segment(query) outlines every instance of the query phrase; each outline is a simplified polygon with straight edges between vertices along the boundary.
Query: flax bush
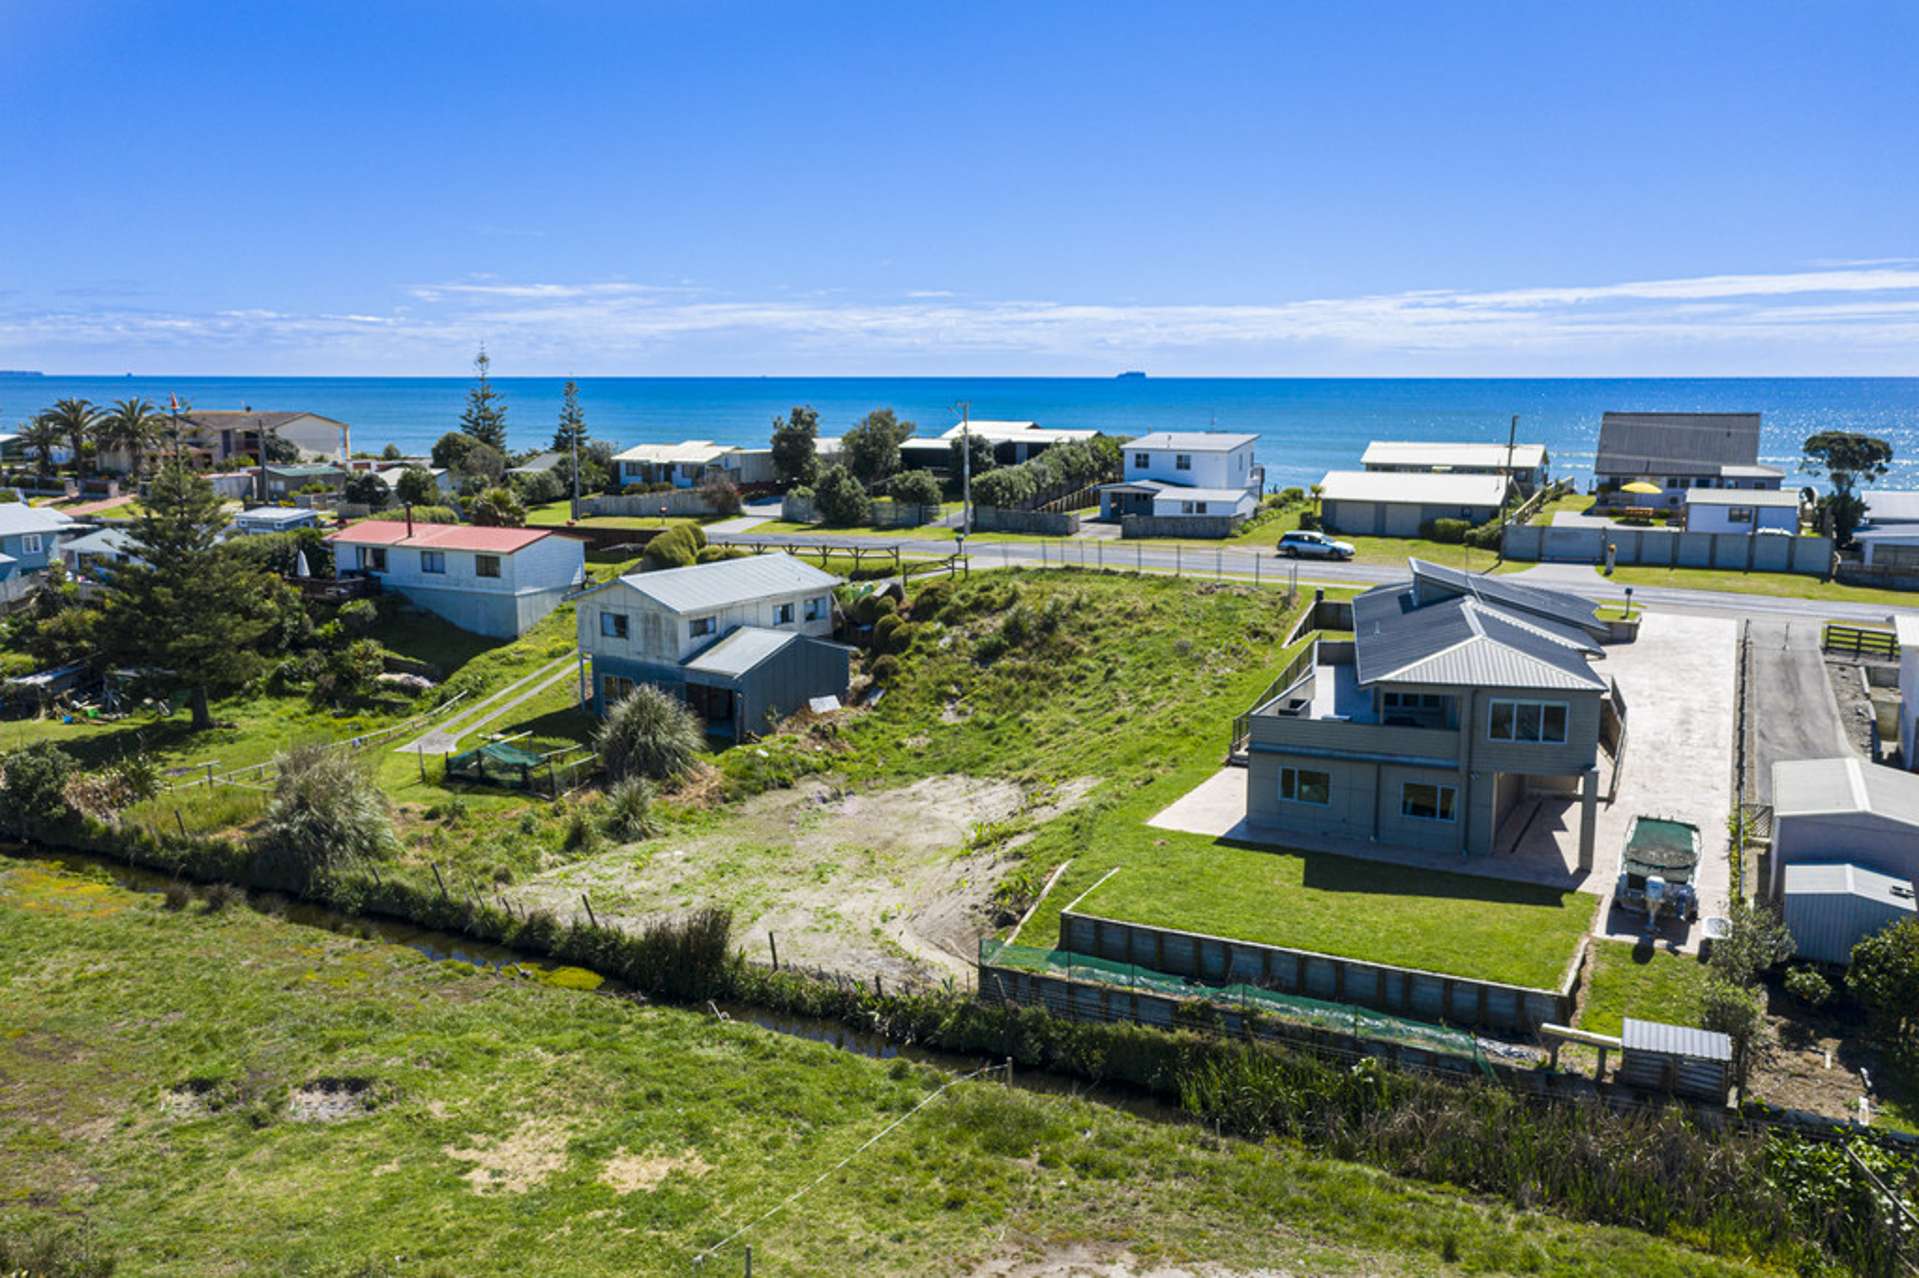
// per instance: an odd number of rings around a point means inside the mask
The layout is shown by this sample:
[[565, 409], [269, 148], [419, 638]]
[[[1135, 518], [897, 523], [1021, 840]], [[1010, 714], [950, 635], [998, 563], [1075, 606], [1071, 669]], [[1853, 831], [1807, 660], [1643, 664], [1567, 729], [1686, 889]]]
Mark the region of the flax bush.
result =
[[356, 864], [384, 857], [396, 843], [386, 796], [359, 760], [347, 752], [318, 745], [297, 746], [277, 758], [278, 779], [254, 842], [256, 865], [269, 884], [302, 891]]
[[651, 685], [639, 685], [634, 692], [614, 705], [595, 733], [594, 741], [608, 776], [617, 782], [634, 776], [661, 781], [671, 780], [689, 771], [704, 743], [701, 730], [691, 710], [675, 697]]

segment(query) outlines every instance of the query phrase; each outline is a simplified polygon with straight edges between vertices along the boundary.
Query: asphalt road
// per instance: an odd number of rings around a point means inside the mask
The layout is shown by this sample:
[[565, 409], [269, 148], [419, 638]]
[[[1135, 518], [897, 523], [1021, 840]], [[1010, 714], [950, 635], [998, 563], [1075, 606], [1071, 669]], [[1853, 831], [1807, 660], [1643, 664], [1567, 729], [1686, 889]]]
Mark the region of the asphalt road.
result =
[[[1368, 587], [1407, 579], [1403, 566], [1288, 560], [1269, 551], [1164, 546], [1142, 541], [1121, 542], [1086, 539], [1063, 539], [1058, 542], [974, 542], [967, 550], [974, 567], [1065, 565], [1101, 566], [1186, 575], [1269, 581], [1285, 580], [1296, 570], [1300, 586]], [[1694, 614], [1808, 622], [1826, 620], [1883, 622], [1893, 610], [1885, 605], [1782, 598], [1769, 596], [1644, 586], [1634, 587], [1634, 604]], [[917, 555], [949, 556], [956, 549], [952, 541], [808, 534], [715, 533], [707, 530], [713, 542], [747, 542], [790, 546], [853, 545]], [[1517, 576], [1529, 584], [1546, 585], [1597, 600], [1620, 600], [1624, 587], [1610, 583], [1580, 565], [1542, 565]]]

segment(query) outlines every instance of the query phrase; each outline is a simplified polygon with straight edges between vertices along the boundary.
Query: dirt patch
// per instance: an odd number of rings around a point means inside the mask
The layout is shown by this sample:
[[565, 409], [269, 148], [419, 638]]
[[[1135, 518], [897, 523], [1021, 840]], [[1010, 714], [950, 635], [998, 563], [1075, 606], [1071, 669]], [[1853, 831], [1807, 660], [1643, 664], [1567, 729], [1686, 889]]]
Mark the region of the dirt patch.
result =
[[185, 1121], [207, 1117], [216, 1110], [216, 1092], [219, 1085], [215, 1081], [195, 1079], [185, 1082], [169, 1089], [161, 1095], [159, 1105], [162, 1114], [170, 1118]]
[[290, 1121], [310, 1123], [336, 1122], [365, 1115], [376, 1107], [377, 1101], [371, 1080], [362, 1077], [315, 1079], [292, 1091], [287, 1100], [287, 1116]]
[[712, 1169], [697, 1152], [689, 1150], [677, 1157], [654, 1155], [632, 1155], [623, 1149], [607, 1162], [598, 1179], [622, 1195], [638, 1191], [652, 1192], [672, 1173], [677, 1172], [693, 1177], [703, 1176]]
[[504, 1137], [477, 1136], [467, 1148], [443, 1147], [443, 1153], [451, 1159], [475, 1164], [463, 1175], [477, 1193], [524, 1193], [538, 1186], [549, 1176], [566, 1167], [569, 1130], [557, 1120], [536, 1118], [523, 1121], [512, 1133]]
[[1073, 1244], [1029, 1248], [1017, 1255], [995, 1258], [974, 1269], [968, 1278], [1291, 1278], [1297, 1271], [1263, 1267], [1255, 1270], [1232, 1269], [1209, 1263], [1193, 1265], [1141, 1261], [1126, 1249], [1105, 1245]]

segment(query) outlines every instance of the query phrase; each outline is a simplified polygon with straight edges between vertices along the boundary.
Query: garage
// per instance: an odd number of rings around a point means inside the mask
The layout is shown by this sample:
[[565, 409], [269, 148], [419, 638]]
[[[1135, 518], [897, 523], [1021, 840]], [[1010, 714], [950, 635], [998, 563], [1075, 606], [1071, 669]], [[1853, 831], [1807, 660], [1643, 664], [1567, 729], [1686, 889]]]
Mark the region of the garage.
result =
[[1322, 522], [1327, 531], [1351, 535], [1419, 538], [1435, 519], [1459, 519], [1476, 526], [1499, 517], [1510, 483], [1501, 476], [1411, 472], [1330, 471], [1320, 483]]

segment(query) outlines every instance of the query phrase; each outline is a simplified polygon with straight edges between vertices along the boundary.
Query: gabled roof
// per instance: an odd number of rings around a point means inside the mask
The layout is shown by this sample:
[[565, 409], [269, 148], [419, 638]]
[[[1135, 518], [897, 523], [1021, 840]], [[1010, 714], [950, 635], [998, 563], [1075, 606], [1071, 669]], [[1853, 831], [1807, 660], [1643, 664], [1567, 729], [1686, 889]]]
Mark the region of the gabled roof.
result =
[[1417, 472], [1332, 471], [1321, 480], [1321, 497], [1332, 500], [1484, 507], [1499, 507], [1503, 502], [1510, 483], [1503, 475]]
[[1125, 447], [1129, 450], [1171, 450], [1197, 453], [1208, 452], [1229, 452], [1240, 447], [1256, 443], [1259, 437], [1253, 434], [1214, 432], [1153, 432], [1129, 441]]
[[673, 612], [684, 613], [714, 610], [767, 597], [833, 588], [840, 579], [784, 553], [771, 553], [737, 559], [722, 560], [680, 568], [621, 576], [618, 581]]
[[[1552, 690], [1605, 690], [1608, 682], [1591, 668], [1588, 660], [1600, 652], [1592, 633], [1592, 606], [1569, 596], [1448, 570], [1414, 560], [1414, 582], [1377, 588], [1355, 598], [1355, 665], [1360, 684], [1388, 682]], [[1483, 591], [1479, 587], [1490, 580], [1494, 588]]]
[[62, 553], [131, 553], [138, 541], [130, 529], [116, 527], [100, 528], [80, 537], [63, 542], [60, 547]]
[[732, 447], [718, 445], [708, 440], [688, 440], [675, 443], [660, 443], [635, 445], [615, 455], [613, 461], [657, 464], [703, 464], [713, 461], [730, 451]]
[[1756, 467], [1762, 422], [1760, 413], [1654, 413], [1610, 412], [1603, 414], [1594, 471], [1607, 475], [1680, 475], [1720, 473], [1722, 467]]
[[1849, 863], [1796, 863], [1783, 866], [1783, 894], [1792, 897], [1814, 895], [1845, 895], [1863, 898], [1909, 913], [1915, 910], [1914, 888], [1911, 881], [1884, 874]]
[[282, 477], [319, 477], [345, 474], [338, 466], [320, 463], [308, 464], [271, 464], [265, 467], [267, 474]]
[[1919, 491], [1867, 489], [1862, 493], [1865, 503], [1867, 523], [1882, 526], [1896, 524], [1919, 523]]
[[1481, 573], [1471, 573], [1416, 558], [1408, 558], [1415, 594], [1422, 603], [1436, 602], [1453, 595], [1468, 596], [1509, 611], [1527, 614], [1563, 626], [1587, 631], [1594, 638], [1606, 637], [1610, 629], [1598, 621], [1593, 602], [1568, 592], [1526, 585], [1506, 577]]
[[1775, 818], [1821, 815], [1873, 815], [1919, 830], [1919, 775], [1865, 762], [1857, 757], [1836, 757], [1775, 762], [1772, 774]]
[[324, 540], [343, 544], [510, 554], [554, 534], [550, 529], [500, 527], [414, 522], [410, 535], [406, 521], [367, 520], [328, 534]]
[[222, 430], [274, 430], [298, 420], [310, 419], [343, 428], [346, 424], [316, 413], [297, 411], [259, 411], [243, 409], [239, 410], [195, 410], [181, 414], [181, 421], [203, 429]]
[[288, 523], [306, 519], [318, 519], [318, 512], [307, 508], [296, 507], [263, 506], [243, 510], [234, 518], [263, 523]]
[[[967, 430], [973, 435], [993, 443], [1015, 442], [1032, 444], [1039, 443], [1049, 444], [1089, 439], [1099, 432], [1089, 429], [1040, 428], [1033, 422], [1015, 421], [974, 420], [969, 423], [954, 426], [938, 437], [945, 441], [958, 440]], [[908, 444], [930, 442], [909, 440]]]
[[565, 459], [565, 455], [556, 451], [545, 451], [530, 457], [517, 466], [510, 468], [507, 473], [531, 473], [550, 470], [556, 467]]
[[61, 511], [31, 506], [21, 502], [0, 503], [0, 535], [11, 535], [54, 532], [70, 528], [74, 521]]
[[1434, 469], [1474, 467], [1511, 467], [1515, 469], [1535, 469], [1547, 463], [1547, 448], [1542, 444], [1515, 444], [1511, 449], [1509, 462], [1507, 445], [1493, 443], [1417, 441], [1374, 441], [1369, 444], [1362, 458], [1362, 465], [1420, 466]]

